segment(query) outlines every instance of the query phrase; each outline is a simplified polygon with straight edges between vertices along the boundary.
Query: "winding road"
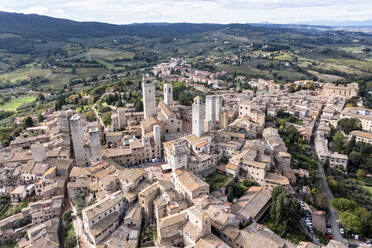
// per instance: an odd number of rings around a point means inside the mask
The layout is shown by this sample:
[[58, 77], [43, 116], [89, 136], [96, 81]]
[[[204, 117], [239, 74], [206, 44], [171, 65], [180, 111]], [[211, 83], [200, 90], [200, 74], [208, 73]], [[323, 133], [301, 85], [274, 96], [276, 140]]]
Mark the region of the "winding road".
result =
[[[325, 193], [328, 201], [328, 205], [329, 213], [328, 222], [331, 226], [332, 235], [334, 240], [341, 242], [344, 244], [348, 244], [347, 240], [343, 238], [340, 232], [339, 225], [341, 222], [338, 217], [336, 212], [330, 203], [330, 199], [331, 200], [334, 198], [332, 192], [329, 187], [326, 176], [324, 170], [323, 164], [317, 159], [318, 169], [319, 174], [322, 178], [325, 189]], [[311, 147], [314, 153], [315, 153], [314, 140], [318, 127], [319, 123], [319, 117], [315, 122], [311, 140]]]

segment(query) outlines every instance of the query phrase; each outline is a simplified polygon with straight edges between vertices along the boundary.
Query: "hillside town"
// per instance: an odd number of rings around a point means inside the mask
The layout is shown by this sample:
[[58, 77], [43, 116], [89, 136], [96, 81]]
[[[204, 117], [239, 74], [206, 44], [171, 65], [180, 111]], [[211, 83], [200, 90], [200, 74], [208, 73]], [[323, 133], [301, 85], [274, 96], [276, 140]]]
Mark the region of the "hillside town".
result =
[[[339, 210], [330, 203], [334, 198], [329, 177], [325, 172], [329, 167], [347, 173], [353, 156], [337, 148], [339, 135], [342, 143], [352, 142], [372, 144], [372, 112], [361, 104], [350, 106], [350, 100], [358, 96], [358, 83], [341, 85], [311, 81], [299, 81], [284, 85], [262, 79], [240, 79], [248, 84], [250, 89], [225, 89], [222, 85], [226, 72], [211, 72], [193, 69], [185, 60], [177, 58], [154, 67], [151, 75], [144, 75], [142, 85], [143, 111], [138, 112], [133, 104], [113, 108], [110, 126], [105, 127], [100, 120], [91, 122], [77, 110], [73, 109], [55, 111], [51, 109], [43, 113], [44, 121], [38, 126], [28, 128], [8, 146], [0, 149], [0, 193], [7, 201], [1, 211], [12, 208], [13, 213], [0, 220], [0, 245], [16, 239], [18, 248], [52, 248], [63, 247], [65, 237], [72, 229], [76, 234], [78, 247], [90, 248], [136, 247], [241, 248], [332, 248], [365, 247], [366, 241], [354, 233], [347, 234]], [[174, 97], [173, 84], [176, 80], [200, 91], [190, 106], [180, 104]], [[354, 120], [359, 126], [350, 131], [343, 128], [345, 120]], [[307, 236], [307, 241], [297, 241], [299, 234]], [[314, 89], [309, 89], [308, 84], [314, 85]], [[279, 216], [276, 224], [275, 215]]]

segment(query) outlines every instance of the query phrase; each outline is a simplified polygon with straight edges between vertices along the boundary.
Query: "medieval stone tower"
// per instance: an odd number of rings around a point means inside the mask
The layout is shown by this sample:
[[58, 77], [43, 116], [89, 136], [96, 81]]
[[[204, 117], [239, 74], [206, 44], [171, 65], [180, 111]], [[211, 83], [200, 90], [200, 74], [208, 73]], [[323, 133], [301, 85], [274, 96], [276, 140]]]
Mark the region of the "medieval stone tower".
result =
[[198, 96], [194, 98], [194, 102], [192, 105], [192, 134], [197, 135], [195, 136], [200, 137], [203, 135], [204, 131], [204, 105], [201, 100], [199, 96]]
[[164, 103], [168, 105], [168, 106], [172, 106], [173, 104], [173, 91], [172, 84], [164, 84]]
[[87, 161], [84, 146], [85, 142], [84, 141], [84, 135], [81, 120], [79, 115], [74, 115], [69, 119], [71, 135], [73, 146], [75, 161], [77, 166], [83, 166], [87, 165]]
[[222, 96], [216, 96], [215, 101], [215, 111], [216, 121], [219, 122], [220, 120], [220, 115], [222, 107], [223, 100]]
[[186, 146], [184, 143], [180, 142], [179, 143], [173, 144], [173, 148], [174, 156], [173, 166], [172, 170], [173, 172], [178, 169], [187, 168], [187, 159], [188, 155]]
[[219, 127], [220, 129], [227, 130], [228, 128], [228, 114], [227, 110], [224, 110], [224, 109], [220, 112]]
[[99, 129], [97, 128], [91, 128], [89, 131], [90, 148], [91, 154], [91, 161], [93, 162], [97, 162], [101, 160], [102, 160], [101, 146], [100, 133]]
[[32, 157], [35, 162], [41, 162], [45, 160], [47, 158], [44, 144], [36, 143], [31, 145]]
[[206, 107], [205, 120], [208, 132], [209, 131], [215, 126], [216, 120], [216, 96], [212, 95], [207, 95], [206, 98]]
[[126, 115], [125, 117], [126, 109], [122, 107], [118, 107], [120, 108], [117, 108], [118, 124], [119, 128], [125, 128], [127, 124]]
[[153, 137], [155, 145], [154, 147], [153, 154], [156, 158], [161, 158], [161, 149], [162, 145], [161, 138], [161, 129], [159, 125], [158, 124], [153, 126]]
[[155, 83], [149, 80], [143, 80], [142, 85], [143, 98], [144, 112], [144, 118], [146, 119], [152, 117], [156, 115], [156, 108], [155, 89]]

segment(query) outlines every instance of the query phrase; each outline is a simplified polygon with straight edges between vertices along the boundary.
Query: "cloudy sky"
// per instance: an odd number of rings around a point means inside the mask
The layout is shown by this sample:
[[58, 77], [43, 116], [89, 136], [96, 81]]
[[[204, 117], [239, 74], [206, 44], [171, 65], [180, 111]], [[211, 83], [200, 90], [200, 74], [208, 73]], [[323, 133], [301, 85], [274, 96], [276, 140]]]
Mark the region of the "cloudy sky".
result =
[[372, 0], [0, 0], [0, 11], [16, 12], [28, 14], [32, 13], [70, 19], [80, 21], [95, 21], [121, 24], [151, 22], [180, 22], [209, 23], [238, 23], [261, 22], [287, 23], [308, 22], [319, 20], [330, 20], [334, 21], [353, 20], [361, 20], [372, 19]]

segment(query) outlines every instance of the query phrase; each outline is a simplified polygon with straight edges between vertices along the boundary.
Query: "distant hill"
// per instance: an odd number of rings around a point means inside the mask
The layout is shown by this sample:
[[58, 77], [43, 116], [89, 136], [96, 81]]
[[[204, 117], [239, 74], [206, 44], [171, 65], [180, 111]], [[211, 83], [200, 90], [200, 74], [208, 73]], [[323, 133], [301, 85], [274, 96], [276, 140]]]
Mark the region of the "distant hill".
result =
[[[286, 25], [280, 24], [263, 23], [249, 24], [204, 24], [182, 23], [150, 23], [140, 24], [118, 25], [95, 22], [79, 22], [65, 19], [61, 19], [31, 14], [29, 15], [16, 13], [0, 12], [0, 49], [4, 49], [14, 53], [30, 53], [48, 50], [67, 42], [89, 42], [90, 38], [120, 38], [124, 36], [138, 37], [146, 39], [160, 38], [166, 43], [176, 37], [184, 37], [201, 33], [205, 33], [210, 36], [214, 31], [220, 34], [248, 37], [252, 39], [270, 41], [276, 44], [281, 43], [281, 48], [288, 47], [288, 44], [293, 45], [301, 46], [305, 43], [314, 45], [329, 44], [338, 44], [356, 39], [341, 30], [324, 26], [315, 26], [299, 24], [290, 24]], [[360, 36], [364, 37], [367, 34], [361, 33]], [[361, 40], [365, 43], [365, 39]], [[331, 35], [327, 32], [332, 32]]]
[[336, 27], [368, 27], [372, 28], [372, 20], [355, 21], [355, 20], [336, 21], [328, 20], [318, 20], [320, 21], [301, 22], [299, 24], [319, 25], [325, 26]]
[[99, 37], [121, 35], [139, 36], [148, 38], [161, 37], [173, 37], [185, 35], [219, 29], [223, 25], [213, 24], [200, 24], [180, 23], [172, 24], [164, 23], [120, 25], [116, 25], [96, 22], [80, 22], [37, 15], [33, 14], [29, 15], [14, 13], [0, 12], [0, 33], [7, 33], [18, 34], [25, 38], [40, 39], [65, 40], [69, 38], [80, 38]]

